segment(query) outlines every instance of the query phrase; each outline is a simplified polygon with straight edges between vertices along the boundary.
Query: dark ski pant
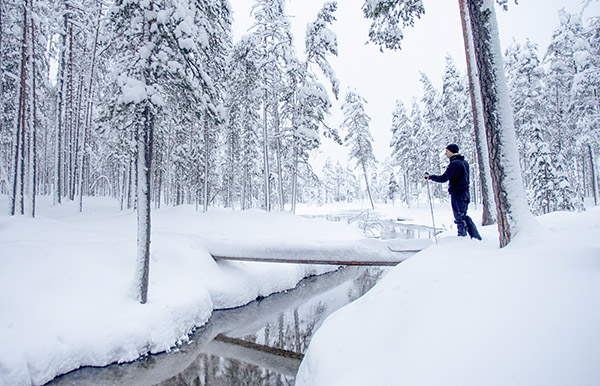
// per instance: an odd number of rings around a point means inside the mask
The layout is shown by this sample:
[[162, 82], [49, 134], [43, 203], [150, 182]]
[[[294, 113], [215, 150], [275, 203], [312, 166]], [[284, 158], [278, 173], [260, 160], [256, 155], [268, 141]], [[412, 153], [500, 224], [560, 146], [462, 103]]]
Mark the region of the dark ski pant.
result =
[[475, 238], [481, 241], [481, 237], [472, 219], [467, 215], [468, 205], [470, 201], [470, 197], [469, 190], [465, 192], [456, 194], [451, 194], [451, 204], [455, 220], [454, 222], [457, 226], [458, 236], [467, 236], [467, 232], [471, 238]]

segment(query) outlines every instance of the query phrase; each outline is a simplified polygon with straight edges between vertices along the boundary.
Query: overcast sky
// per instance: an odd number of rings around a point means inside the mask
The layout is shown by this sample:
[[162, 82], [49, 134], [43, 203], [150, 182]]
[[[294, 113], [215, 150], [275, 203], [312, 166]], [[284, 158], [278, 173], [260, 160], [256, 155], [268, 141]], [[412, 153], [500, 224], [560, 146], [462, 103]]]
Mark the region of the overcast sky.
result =
[[[368, 102], [366, 109], [372, 120], [370, 128], [374, 138], [374, 150], [379, 161], [383, 161], [390, 153], [389, 147], [391, 119], [396, 100], [401, 99], [409, 110], [412, 96], [421, 97], [420, 71], [426, 73], [437, 88], [441, 88], [441, 79], [444, 71], [446, 54], [451, 55], [463, 75], [466, 67], [458, 4], [458, 0], [424, 0], [426, 14], [411, 27], [406, 29], [401, 51], [386, 51], [382, 54], [374, 44], [366, 44], [370, 22], [364, 18], [360, 9], [365, 0], [339, 0], [336, 14], [337, 19], [332, 28], [338, 36], [339, 57], [331, 57], [331, 63], [341, 83], [340, 101], [334, 102], [329, 121], [330, 125], [338, 127], [343, 117], [339, 106], [348, 87], [355, 88]], [[552, 37], [552, 32], [559, 25], [558, 10], [564, 7], [569, 13], [580, 13], [582, 6], [582, 0], [520, 0], [518, 5], [510, 2], [508, 12], [497, 11], [503, 51], [507, 48], [513, 38], [522, 43], [527, 38], [539, 45], [539, 53], [542, 57]], [[307, 23], [313, 21], [325, 0], [288, 0], [286, 6], [286, 12], [290, 17], [297, 53], [300, 58], [304, 58], [304, 39]], [[253, 21], [250, 15], [252, 0], [230, 0], [234, 14], [233, 33], [236, 41], [251, 28]], [[327, 154], [340, 154], [336, 146], [324, 140], [324, 145], [316, 159], [315, 171], [320, 172], [320, 166]], [[591, 16], [600, 16], [600, 1], [595, 0], [584, 11], [584, 19]]]

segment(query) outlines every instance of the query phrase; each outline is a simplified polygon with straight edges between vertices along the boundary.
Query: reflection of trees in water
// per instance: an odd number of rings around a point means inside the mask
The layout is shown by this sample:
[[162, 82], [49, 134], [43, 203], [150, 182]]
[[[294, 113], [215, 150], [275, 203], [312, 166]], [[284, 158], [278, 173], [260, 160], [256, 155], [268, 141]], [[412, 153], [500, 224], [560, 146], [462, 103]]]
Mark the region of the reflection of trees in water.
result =
[[[200, 354], [192, 364], [183, 372], [161, 383], [160, 386], [195, 386], [199, 385], [222, 386], [252, 385], [265, 386], [281, 386], [294, 385], [294, 377], [285, 376], [269, 370], [233, 359], [222, 358], [206, 354]], [[260, 343], [268, 346], [301, 353], [306, 351], [316, 326], [321, 320], [327, 308], [323, 302], [319, 302], [306, 310], [302, 309], [302, 316], [298, 308], [281, 313], [274, 324], [267, 324], [263, 329], [252, 335], [247, 335], [242, 339], [255, 343]]]
[[[260, 386], [285, 386], [294, 384], [295, 379], [258, 366], [249, 364], [233, 359], [223, 358], [207, 354], [200, 354], [192, 364], [183, 372], [161, 383], [160, 386], [198, 386], [202, 385], [219, 386], [255, 385]], [[243, 336], [244, 340], [298, 353], [305, 353], [316, 327], [327, 314], [327, 304], [321, 301], [311, 305], [307, 304], [278, 314], [277, 319], [252, 335]], [[351, 302], [362, 296], [373, 287], [386, 271], [386, 268], [369, 267], [356, 279], [352, 283], [347, 292], [347, 299]]]
[[368, 267], [365, 271], [361, 276], [354, 280], [353, 285], [349, 288], [348, 293], [348, 297], [349, 303], [357, 299], [362, 296], [367, 292], [379, 281], [382, 276], [387, 270], [386, 268], [374, 267]]
[[159, 384], [159, 386], [245, 386], [249, 385], [264, 386], [290, 386], [294, 384], [294, 378], [285, 376], [268, 370], [233, 359], [222, 358], [207, 354], [200, 354], [192, 364], [183, 372]]

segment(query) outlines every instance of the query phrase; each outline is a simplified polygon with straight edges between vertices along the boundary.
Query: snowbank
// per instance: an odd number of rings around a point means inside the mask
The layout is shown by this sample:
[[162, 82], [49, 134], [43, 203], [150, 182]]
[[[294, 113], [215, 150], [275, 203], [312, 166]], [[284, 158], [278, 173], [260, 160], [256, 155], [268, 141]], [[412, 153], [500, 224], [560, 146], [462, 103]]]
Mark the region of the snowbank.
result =
[[[311, 243], [357, 240], [363, 237], [358, 229], [321, 220], [310, 220], [284, 213], [213, 211], [202, 215], [191, 207], [167, 208], [153, 211], [149, 298], [147, 305], [137, 304], [133, 291], [136, 239], [136, 217], [133, 211], [119, 212], [117, 201], [97, 199], [86, 201], [84, 214], [78, 213], [76, 204], [68, 203], [54, 207], [42, 197], [36, 219], [0, 214], [0, 386], [43, 384], [57, 375], [84, 365], [102, 366], [114, 362], [131, 361], [144, 354], [168, 350], [187, 335], [193, 327], [204, 324], [214, 309], [237, 307], [262, 296], [294, 287], [304, 277], [337, 268], [332, 266], [288, 265], [213, 261], [207, 249], [207, 244], [237, 246], [256, 243], [275, 245], [303, 241]], [[6, 207], [6, 197], [0, 197], [0, 207]]]
[[600, 208], [595, 208], [583, 213], [555, 213], [538, 219], [543, 228], [527, 233], [523, 232], [506, 248], [498, 250], [495, 226], [482, 228], [483, 242], [448, 237], [395, 268], [366, 295], [330, 316], [313, 338], [296, 380], [297, 385], [506, 385], [600, 385], [600, 373], [596, 362], [600, 355], [600, 310], [598, 299], [600, 289]]

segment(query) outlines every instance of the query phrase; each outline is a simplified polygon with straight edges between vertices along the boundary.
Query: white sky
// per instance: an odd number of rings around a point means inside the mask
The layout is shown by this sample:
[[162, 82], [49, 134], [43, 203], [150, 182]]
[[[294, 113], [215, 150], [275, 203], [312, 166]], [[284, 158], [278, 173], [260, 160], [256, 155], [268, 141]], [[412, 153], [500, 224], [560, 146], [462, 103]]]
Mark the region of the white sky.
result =
[[[413, 95], [420, 98], [422, 91], [419, 79], [421, 71], [428, 75], [435, 86], [440, 88], [445, 65], [445, 56], [449, 53], [453, 58], [459, 70], [464, 74], [466, 68], [458, 4], [458, 0], [424, 0], [426, 14], [412, 28], [406, 28], [402, 51], [386, 51], [382, 54], [374, 44], [366, 44], [370, 22], [364, 18], [361, 9], [364, 0], [338, 0], [337, 20], [332, 27], [338, 37], [339, 56], [330, 58], [332, 65], [341, 83], [340, 101], [334, 102], [329, 121], [330, 126], [338, 127], [343, 117], [340, 110], [340, 102], [348, 87], [354, 87], [368, 102], [366, 109], [372, 120], [370, 128], [374, 139], [373, 145], [377, 159], [382, 162], [390, 153], [389, 144], [392, 112], [397, 99], [401, 99], [409, 110]], [[508, 12], [498, 11], [499, 25], [503, 50], [507, 48], [513, 38], [522, 43], [527, 38], [539, 45], [539, 53], [542, 57], [552, 37], [552, 33], [559, 23], [557, 11], [564, 7], [568, 12], [579, 13], [582, 7], [582, 0], [519, 0], [519, 6], [510, 1]], [[307, 23], [313, 21], [325, 0], [288, 0], [285, 11], [290, 16], [298, 57], [304, 56], [304, 37]], [[255, 1], [243, 0], [230, 0], [234, 13], [233, 31], [235, 40], [247, 32], [253, 21], [249, 13]], [[315, 172], [321, 172], [321, 164], [328, 155], [344, 153], [334, 145], [325, 141], [316, 159]], [[600, 16], [600, 1], [596, 0], [585, 10], [584, 17]]]

